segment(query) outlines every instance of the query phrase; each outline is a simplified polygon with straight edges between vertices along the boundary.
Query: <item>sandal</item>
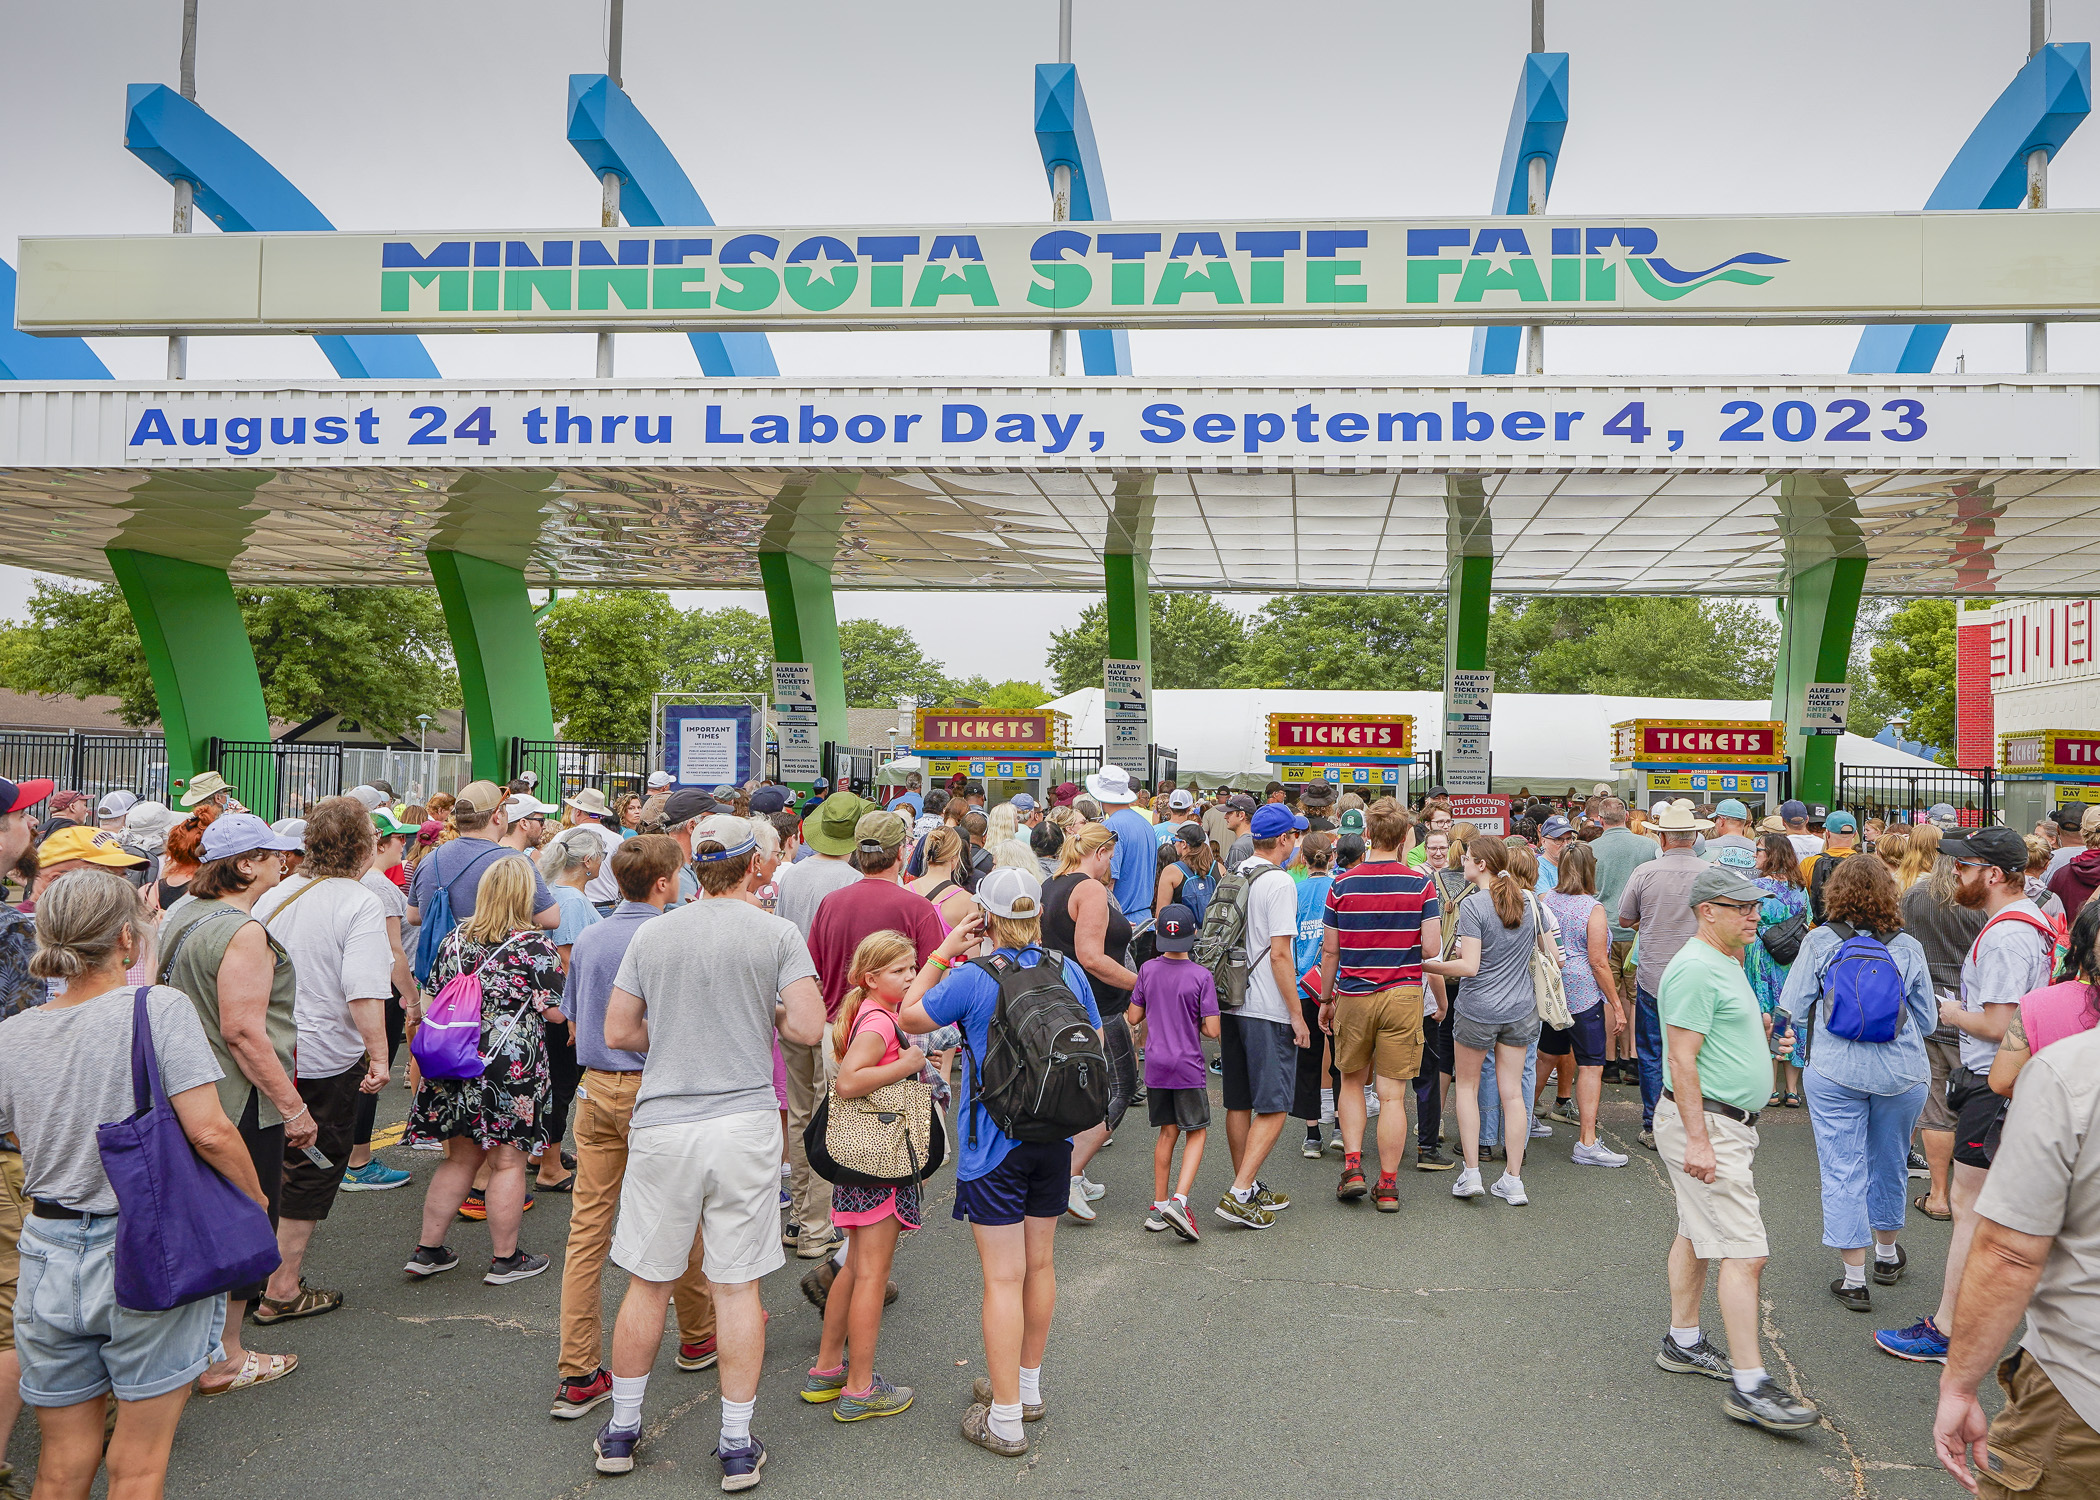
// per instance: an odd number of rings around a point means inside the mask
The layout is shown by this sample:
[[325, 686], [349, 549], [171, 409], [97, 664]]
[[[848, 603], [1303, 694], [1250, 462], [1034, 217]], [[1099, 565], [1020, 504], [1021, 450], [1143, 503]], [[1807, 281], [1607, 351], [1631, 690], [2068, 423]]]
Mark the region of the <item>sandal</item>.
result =
[[1774, 1090], [1770, 1096], [1765, 1107], [1768, 1109], [1782, 1107], [1786, 1097], [1784, 1091]]
[[1783, 1107], [1790, 1109], [1796, 1109], [1802, 1107], [1805, 1101], [1802, 1094], [1790, 1092], [1785, 1095]]
[[533, 1188], [535, 1192], [556, 1193], [573, 1193], [578, 1173], [572, 1170], [564, 1180], [558, 1183], [551, 1184], [535, 1181]]
[[274, 1381], [291, 1373], [298, 1365], [298, 1357], [294, 1355], [261, 1355], [251, 1349], [247, 1353], [242, 1367], [228, 1383], [216, 1387], [207, 1385], [201, 1377], [197, 1384], [198, 1393], [205, 1396], [216, 1396]]
[[1927, 1207], [1929, 1194], [1923, 1194], [1912, 1200], [1912, 1207], [1928, 1218], [1943, 1222], [1951, 1220], [1952, 1216], [1951, 1210], [1944, 1212], [1935, 1212]]
[[343, 1306], [344, 1297], [340, 1292], [309, 1287], [302, 1278], [298, 1297], [282, 1302], [264, 1296], [256, 1301], [250, 1315], [257, 1324], [266, 1326], [277, 1322], [324, 1314]]

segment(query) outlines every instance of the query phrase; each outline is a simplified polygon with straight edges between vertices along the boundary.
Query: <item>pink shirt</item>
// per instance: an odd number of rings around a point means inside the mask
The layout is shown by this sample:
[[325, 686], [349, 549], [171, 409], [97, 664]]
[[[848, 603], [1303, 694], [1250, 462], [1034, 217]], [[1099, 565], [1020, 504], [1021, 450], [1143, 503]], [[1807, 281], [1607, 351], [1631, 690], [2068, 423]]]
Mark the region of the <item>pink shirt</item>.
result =
[[2073, 980], [2050, 985], [2027, 994], [2019, 1001], [2021, 1022], [2028, 1038], [2031, 1053], [2038, 1053], [2054, 1042], [2093, 1028], [2095, 1004], [2092, 989], [2082, 981]]

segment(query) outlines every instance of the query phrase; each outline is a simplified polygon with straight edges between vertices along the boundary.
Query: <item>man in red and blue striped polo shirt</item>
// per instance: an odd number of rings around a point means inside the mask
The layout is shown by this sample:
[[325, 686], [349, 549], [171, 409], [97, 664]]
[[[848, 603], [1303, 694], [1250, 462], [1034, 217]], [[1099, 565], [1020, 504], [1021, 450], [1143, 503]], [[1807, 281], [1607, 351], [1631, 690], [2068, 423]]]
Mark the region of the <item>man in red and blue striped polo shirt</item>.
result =
[[[1423, 933], [1436, 934], [1439, 904], [1431, 878], [1402, 861], [1411, 821], [1396, 800], [1386, 796], [1365, 811], [1366, 858], [1335, 879], [1327, 898], [1320, 976], [1322, 1029], [1332, 1033], [1335, 1065], [1343, 1075], [1336, 1108], [1346, 1155], [1336, 1196], [1345, 1201], [1359, 1201], [1368, 1191], [1361, 1160], [1366, 1113], [1363, 1088], [1374, 1078], [1381, 1105], [1377, 1128], [1380, 1171], [1373, 1197], [1380, 1212], [1398, 1212], [1397, 1170], [1404, 1153], [1407, 1130], [1405, 1093], [1420, 1070], [1424, 1042]], [[1433, 1012], [1440, 1017], [1445, 1004], [1441, 979], [1432, 979]]]

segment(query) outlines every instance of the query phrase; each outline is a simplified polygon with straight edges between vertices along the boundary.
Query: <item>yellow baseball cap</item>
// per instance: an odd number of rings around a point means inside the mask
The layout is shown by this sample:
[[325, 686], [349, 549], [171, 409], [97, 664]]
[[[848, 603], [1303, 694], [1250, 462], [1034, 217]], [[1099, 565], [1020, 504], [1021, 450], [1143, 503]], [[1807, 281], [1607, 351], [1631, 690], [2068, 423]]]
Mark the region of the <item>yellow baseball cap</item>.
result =
[[39, 869], [67, 862], [84, 862], [102, 866], [126, 868], [145, 864], [147, 859], [124, 848], [115, 834], [96, 828], [73, 825], [60, 829], [38, 848]]

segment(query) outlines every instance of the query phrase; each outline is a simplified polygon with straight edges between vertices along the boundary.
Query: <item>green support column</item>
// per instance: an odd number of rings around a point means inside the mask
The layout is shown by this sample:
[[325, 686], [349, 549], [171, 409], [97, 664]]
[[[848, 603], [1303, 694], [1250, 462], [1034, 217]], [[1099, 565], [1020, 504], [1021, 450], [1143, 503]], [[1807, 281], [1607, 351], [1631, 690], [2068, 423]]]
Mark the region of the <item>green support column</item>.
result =
[[510, 778], [511, 739], [553, 740], [555, 728], [540, 639], [522, 570], [463, 552], [432, 549], [426, 556], [443, 608], [459, 677], [474, 778], [502, 782]]
[[[848, 741], [847, 699], [831, 575], [826, 564], [791, 552], [760, 553], [758, 560], [768, 608], [776, 661], [808, 664], [813, 668], [819, 743]], [[807, 790], [808, 782], [794, 783]]]
[[1453, 559], [1447, 599], [1445, 670], [1486, 670], [1487, 664], [1488, 631], [1492, 600], [1493, 558], [1486, 556], [1466, 556]]
[[1144, 556], [1114, 554], [1103, 557], [1109, 658], [1140, 661], [1145, 664], [1147, 683], [1151, 683], [1151, 651], [1148, 567]]
[[1782, 608], [1782, 638], [1774, 675], [1771, 716], [1786, 725], [1787, 747], [1794, 766], [1794, 797], [1805, 802], [1829, 805], [1836, 799], [1836, 736], [1806, 736], [1801, 730], [1809, 684], [1845, 682], [1866, 568], [1865, 558], [1842, 557], [1826, 560], [1792, 574]]
[[[111, 548], [105, 553], [139, 631], [166, 738], [171, 793], [207, 768], [210, 738], [263, 742], [272, 737], [254, 655], [226, 570], [130, 549]], [[242, 801], [261, 813], [274, 814], [274, 785], [258, 798], [259, 788], [241, 788]]]

